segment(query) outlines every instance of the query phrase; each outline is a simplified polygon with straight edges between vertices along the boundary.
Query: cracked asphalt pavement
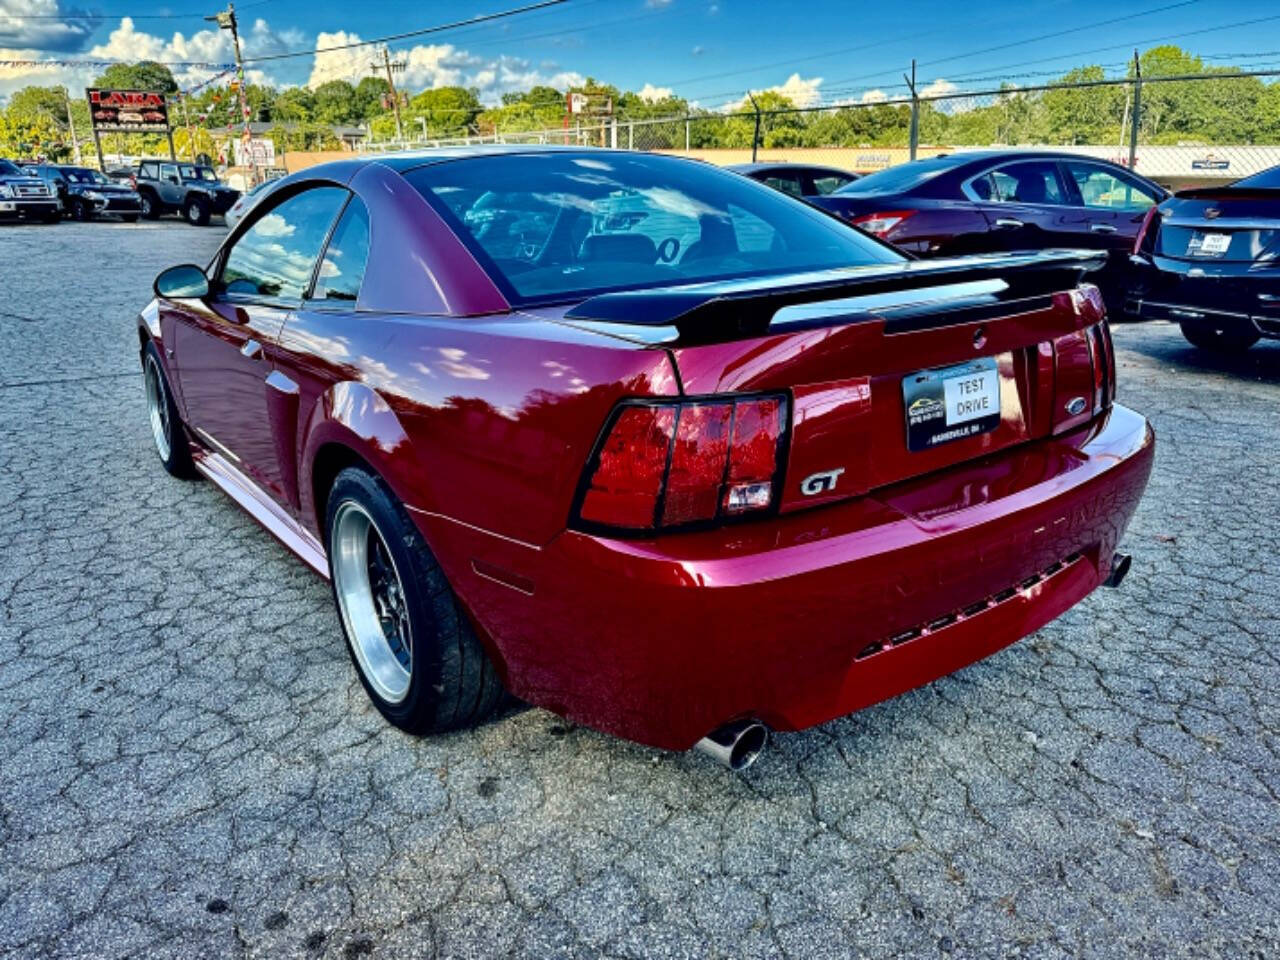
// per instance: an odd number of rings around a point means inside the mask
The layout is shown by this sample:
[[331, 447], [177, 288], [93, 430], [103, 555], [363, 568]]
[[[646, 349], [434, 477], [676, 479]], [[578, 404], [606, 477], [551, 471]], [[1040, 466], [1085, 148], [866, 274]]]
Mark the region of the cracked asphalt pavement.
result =
[[133, 320], [162, 266], [208, 259], [223, 232], [170, 222], [133, 225], [98, 223], [0, 229], [0, 908], [0, 957], [360, 957], [1275, 957], [1280, 940], [1280, 486], [1280, 344], [1263, 344], [1235, 361], [1197, 354], [1170, 325], [1118, 326], [1120, 398], [1154, 420], [1160, 443], [1152, 484], [1125, 540], [1134, 568], [1120, 591], [1100, 591], [1044, 630], [960, 674], [805, 734], [781, 735], [751, 770], [735, 776], [699, 756], [657, 753], [516, 705], [475, 731], [415, 740], [387, 726], [366, 700], [347, 657], [326, 586], [210, 484], [171, 480], [158, 465], [147, 428]]

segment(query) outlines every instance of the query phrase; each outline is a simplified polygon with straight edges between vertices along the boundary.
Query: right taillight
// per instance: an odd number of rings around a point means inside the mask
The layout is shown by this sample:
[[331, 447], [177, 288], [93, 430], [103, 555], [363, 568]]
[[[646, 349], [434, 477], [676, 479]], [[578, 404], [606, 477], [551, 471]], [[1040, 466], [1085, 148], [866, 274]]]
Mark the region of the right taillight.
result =
[[900, 224], [917, 211], [911, 210], [893, 210], [876, 212], [855, 216], [849, 222], [863, 230], [882, 238], [886, 236]]
[[1108, 323], [1104, 320], [1088, 329], [1090, 351], [1093, 368], [1094, 391], [1093, 410], [1095, 414], [1109, 408], [1113, 402], [1116, 395], [1114, 347]]
[[768, 511], [777, 504], [787, 417], [786, 397], [780, 395], [713, 398], [672, 403], [640, 401], [621, 404], [587, 468], [576, 517], [584, 525], [636, 532], [684, 526]]

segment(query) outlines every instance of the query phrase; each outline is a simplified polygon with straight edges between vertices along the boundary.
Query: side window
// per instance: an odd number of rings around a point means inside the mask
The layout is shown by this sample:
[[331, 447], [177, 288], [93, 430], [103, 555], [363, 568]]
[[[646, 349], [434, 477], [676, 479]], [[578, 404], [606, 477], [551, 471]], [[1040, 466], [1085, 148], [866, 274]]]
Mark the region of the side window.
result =
[[161, 179], [168, 181], [172, 179], [177, 179], [178, 175], [178, 167], [174, 164], [162, 164], [160, 168], [161, 174]]
[[1156, 198], [1127, 178], [1122, 178], [1107, 168], [1085, 163], [1066, 161], [1065, 166], [1079, 193], [1084, 206], [1094, 208], [1128, 210], [1145, 210], [1156, 203]]
[[352, 197], [338, 223], [321, 260], [312, 299], [318, 301], [353, 303], [357, 300], [369, 253], [369, 219], [366, 207], [358, 197]]
[[329, 228], [349, 194], [344, 188], [320, 186], [292, 195], [256, 218], [253, 223], [237, 240], [226, 255], [220, 279], [221, 289], [228, 295], [299, 301], [307, 288]]
[[158, 178], [158, 165], [154, 163], [142, 163], [139, 169], [140, 175], [146, 178], [154, 179]]
[[792, 196], [799, 197], [803, 195], [799, 175], [791, 173], [775, 173], [766, 175], [763, 180], [765, 184], [775, 189]]
[[827, 195], [851, 182], [853, 178], [837, 174], [828, 174], [814, 173], [812, 180], [815, 195]]
[[[1045, 205], [1060, 205], [1066, 202], [1058, 176], [1055, 162], [1029, 161], [1008, 164], [990, 173], [991, 189], [989, 199], [993, 201]], [[978, 190], [978, 181], [974, 181], [974, 188]]]

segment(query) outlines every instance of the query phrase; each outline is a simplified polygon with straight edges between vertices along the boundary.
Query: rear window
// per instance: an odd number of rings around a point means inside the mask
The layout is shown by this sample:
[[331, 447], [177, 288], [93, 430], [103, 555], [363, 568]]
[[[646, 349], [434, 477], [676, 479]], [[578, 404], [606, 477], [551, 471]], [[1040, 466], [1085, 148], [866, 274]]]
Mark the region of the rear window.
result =
[[938, 175], [955, 167], [958, 161], [952, 157], [937, 157], [928, 159], [913, 161], [863, 176], [835, 191], [839, 195], [882, 195], [902, 193], [917, 187]]
[[648, 155], [550, 153], [541, 155], [488, 156], [428, 165], [408, 171], [405, 178], [440, 211], [513, 302], [550, 302], [577, 299], [607, 291], [900, 261], [902, 255], [827, 216], [749, 180], [697, 162]]

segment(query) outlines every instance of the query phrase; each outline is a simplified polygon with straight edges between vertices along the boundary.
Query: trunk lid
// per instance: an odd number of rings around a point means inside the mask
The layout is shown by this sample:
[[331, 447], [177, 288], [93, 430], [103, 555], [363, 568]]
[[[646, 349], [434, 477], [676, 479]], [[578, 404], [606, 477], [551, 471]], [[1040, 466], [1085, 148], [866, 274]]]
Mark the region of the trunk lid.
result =
[[1187, 191], [1178, 194], [1161, 206], [1161, 214], [1153, 224], [1148, 249], [1164, 257], [1191, 262], [1223, 262], [1246, 263], [1280, 261], [1280, 190], [1237, 188], [1226, 187]]
[[[976, 459], [1086, 422], [1110, 400], [1109, 337], [1104, 345], [1101, 298], [1092, 287], [1077, 288], [1081, 274], [1098, 268], [1106, 259], [1099, 251], [1060, 252], [922, 262], [841, 271], [842, 276], [810, 275], [604, 295], [570, 310], [564, 320], [653, 343], [665, 338], [687, 397], [782, 391], [790, 397], [790, 433], [779, 509], [787, 511], [843, 499], [964, 461]], [[952, 420], [952, 407], [970, 405]], [[1107, 382], [1096, 383], [1100, 363]]]

